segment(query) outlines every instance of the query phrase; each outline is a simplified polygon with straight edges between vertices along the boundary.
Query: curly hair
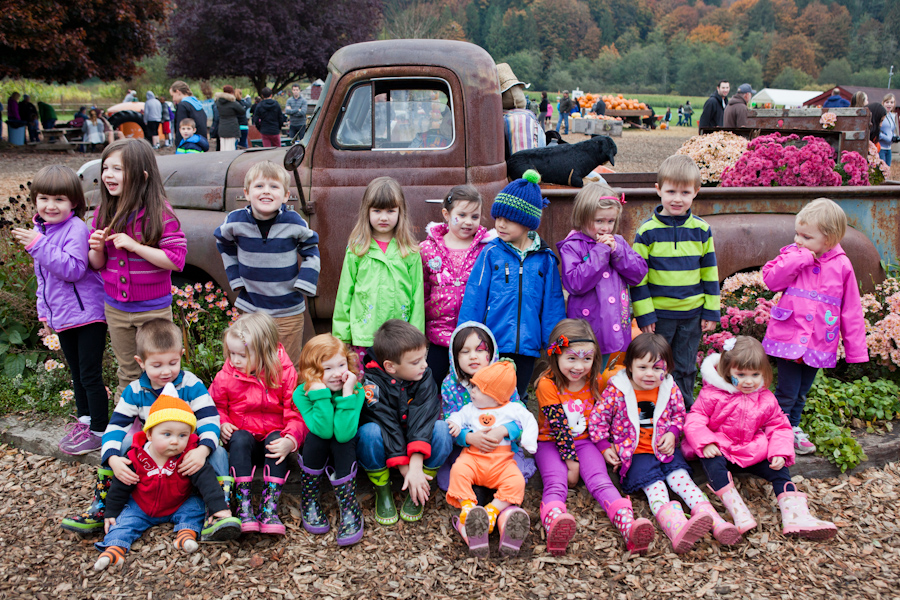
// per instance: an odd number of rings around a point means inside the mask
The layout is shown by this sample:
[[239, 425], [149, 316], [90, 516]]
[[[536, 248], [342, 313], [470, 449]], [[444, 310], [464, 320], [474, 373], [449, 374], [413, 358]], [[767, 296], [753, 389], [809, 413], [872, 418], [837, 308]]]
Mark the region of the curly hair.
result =
[[321, 380], [324, 370], [321, 364], [339, 354], [346, 358], [348, 370], [359, 378], [358, 355], [332, 334], [321, 334], [312, 338], [304, 345], [299, 362], [299, 380], [304, 384], [304, 389], [308, 391], [310, 382]]

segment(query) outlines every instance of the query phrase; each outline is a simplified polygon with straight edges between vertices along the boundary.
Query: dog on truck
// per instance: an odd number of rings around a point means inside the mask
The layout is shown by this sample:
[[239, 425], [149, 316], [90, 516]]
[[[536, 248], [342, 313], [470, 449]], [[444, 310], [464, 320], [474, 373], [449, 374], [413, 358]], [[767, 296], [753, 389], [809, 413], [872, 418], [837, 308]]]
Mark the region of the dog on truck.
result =
[[607, 162], [613, 166], [617, 148], [613, 140], [609, 136], [595, 135], [591, 139], [573, 144], [564, 144], [524, 150], [514, 153], [507, 161], [507, 175], [510, 180], [519, 179], [526, 170], [533, 169], [540, 173], [542, 182], [582, 188], [584, 178], [597, 167]]

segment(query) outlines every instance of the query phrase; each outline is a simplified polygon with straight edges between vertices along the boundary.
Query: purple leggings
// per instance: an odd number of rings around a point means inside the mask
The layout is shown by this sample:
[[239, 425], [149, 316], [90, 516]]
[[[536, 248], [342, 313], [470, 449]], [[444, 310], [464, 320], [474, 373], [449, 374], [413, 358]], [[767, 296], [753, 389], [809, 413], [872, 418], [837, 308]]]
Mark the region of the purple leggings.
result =
[[[579, 460], [580, 476], [589, 491], [604, 510], [621, 497], [609, 477], [606, 462], [600, 450], [590, 439], [575, 440], [575, 449]], [[556, 443], [552, 441], [539, 441], [535, 459], [543, 484], [543, 495], [542, 500], [544, 504], [555, 501], [566, 502], [568, 492], [566, 463], [560, 456]]]

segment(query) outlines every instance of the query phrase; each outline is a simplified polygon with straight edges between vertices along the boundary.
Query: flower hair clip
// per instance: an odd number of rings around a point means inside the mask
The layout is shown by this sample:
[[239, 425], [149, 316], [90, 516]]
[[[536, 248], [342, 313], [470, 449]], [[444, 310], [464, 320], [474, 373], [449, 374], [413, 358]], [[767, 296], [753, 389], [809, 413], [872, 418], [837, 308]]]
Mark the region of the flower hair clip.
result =
[[624, 193], [623, 193], [619, 196], [603, 196], [599, 198], [601, 200], [606, 199], [610, 199], [618, 201], [620, 204], [625, 205], [626, 203]]
[[735, 346], [736, 342], [736, 338], [730, 338], [724, 342], [723, 346], [723, 350], [727, 352], [733, 350]]
[[548, 356], [552, 356], [554, 354], [562, 354], [562, 349], [569, 346], [569, 341], [567, 337], [563, 335], [560, 335], [557, 340], [549, 345], [547, 351]]

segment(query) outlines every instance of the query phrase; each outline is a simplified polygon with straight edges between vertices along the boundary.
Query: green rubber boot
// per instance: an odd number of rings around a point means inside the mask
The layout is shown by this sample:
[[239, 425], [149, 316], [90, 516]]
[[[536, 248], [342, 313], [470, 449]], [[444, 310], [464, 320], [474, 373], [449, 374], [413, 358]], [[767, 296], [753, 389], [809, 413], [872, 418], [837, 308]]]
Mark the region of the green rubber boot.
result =
[[97, 479], [94, 490], [94, 497], [92, 503], [86, 511], [77, 516], [64, 518], [61, 524], [62, 529], [74, 532], [81, 536], [86, 537], [97, 534], [102, 534], [104, 528], [105, 500], [114, 474], [111, 469], [100, 467], [97, 471]]
[[[400, 513], [400, 518], [407, 522], [416, 522], [422, 519], [424, 511], [424, 503], [420, 505], [415, 505], [409, 493], [401, 506]], [[423, 468], [423, 472], [432, 478], [431, 481], [433, 482], [437, 472], [437, 469]]]
[[373, 484], [375, 493], [375, 519], [379, 524], [387, 526], [398, 523], [398, 513], [394, 501], [389, 480], [389, 468], [385, 468], [375, 471], [365, 471]]
[[[209, 515], [201, 531], [201, 542], [222, 542], [238, 538], [241, 533], [241, 520], [235, 517], [215, 519], [212, 515]], [[231, 510], [231, 495], [234, 484], [234, 478], [229, 476], [221, 476], [216, 478], [222, 488], [227, 505]]]

